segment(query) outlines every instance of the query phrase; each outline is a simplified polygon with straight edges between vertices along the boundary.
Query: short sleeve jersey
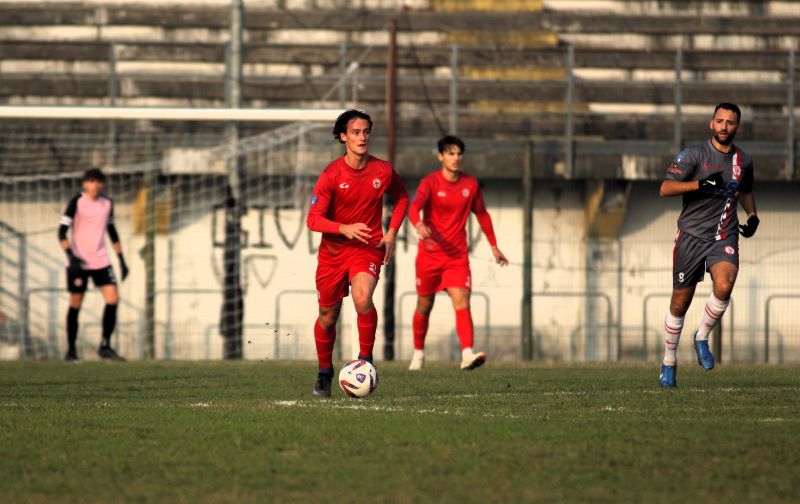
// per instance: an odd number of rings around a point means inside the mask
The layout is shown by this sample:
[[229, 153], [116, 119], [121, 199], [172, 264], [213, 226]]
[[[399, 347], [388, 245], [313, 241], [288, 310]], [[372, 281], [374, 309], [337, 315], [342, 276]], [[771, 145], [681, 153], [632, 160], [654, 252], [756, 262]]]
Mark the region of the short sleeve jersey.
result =
[[113, 204], [110, 198], [103, 196], [93, 199], [84, 193], [71, 199], [66, 208], [60, 220], [60, 224], [72, 227], [70, 247], [74, 255], [84, 261], [84, 269], [93, 270], [109, 267], [110, 263], [105, 243], [105, 237], [109, 224], [113, 224]]
[[683, 208], [678, 220], [678, 226], [681, 231], [702, 240], [720, 240], [729, 236], [738, 235], [738, 219], [737, 212], [738, 194], [753, 192], [753, 163], [751, 157], [735, 146], [728, 154], [719, 151], [708, 141], [693, 145], [679, 153], [667, 170], [665, 178], [670, 180], [685, 181], [699, 181], [716, 172], [722, 173], [723, 185], [715, 194], [709, 194], [699, 191], [688, 192], [683, 195]]
[[471, 212], [480, 213], [485, 212], [485, 204], [477, 178], [462, 172], [458, 179], [452, 182], [445, 179], [440, 169], [422, 178], [412, 205], [412, 211], [418, 208], [423, 212], [423, 222], [431, 231], [431, 238], [419, 242], [418, 255], [441, 255], [451, 258], [464, 259], [468, 254], [466, 224]]
[[318, 258], [324, 261], [336, 261], [355, 250], [364, 250], [375, 253], [376, 257], [383, 258], [384, 251], [377, 246], [383, 237], [382, 218], [384, 194], [388, 193], [397, 201], [402, 197], [408, 197], [404, 184], [389, 162], [371, 156], [363, 169], [357, 170], [350, 167], [342, 156], [333, 161], [321, 174], [314, 189], [309, 210], [310, 215], [319, 215], [337, 223], [346, 224], [364, 223], [371, 229], [371, 236], [368, 244], [349, 239], [340, 234], [323, 233]]

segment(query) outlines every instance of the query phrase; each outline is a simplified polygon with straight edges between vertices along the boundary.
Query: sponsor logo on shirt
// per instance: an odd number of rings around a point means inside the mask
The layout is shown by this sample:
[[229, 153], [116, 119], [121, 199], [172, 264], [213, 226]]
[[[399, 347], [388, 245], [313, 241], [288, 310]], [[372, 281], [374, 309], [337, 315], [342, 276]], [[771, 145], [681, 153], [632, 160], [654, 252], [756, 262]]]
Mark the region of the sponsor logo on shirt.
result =
[[381, 182], [379, 178], [375, 178], [372, 182], [373, 187], [376, 189], [380, 188]]
[[466, 198], [467, 197], [468, 197], [470, 193], [469, 189], [464, 188], [462, 192], [462, 196]]
[[313, 206], [317, 203], [318, 197], [317, 195], [312, 195], [310, 202], [310, 206]]
[[722, 165], [718, 165], [707, 163], [706, 162], [703, 166], [704, 171], [705, 170], [724, 170], [724, 168]]
[[437, 192], [437, 196], [442, 197], [446, 197], [447, 193], [445, 191], [441, 190]]
[[344, 182], [339, 184], [339, 188], [344, 189], [346, 189], [350, 187], [348, 183], [346, 182]]

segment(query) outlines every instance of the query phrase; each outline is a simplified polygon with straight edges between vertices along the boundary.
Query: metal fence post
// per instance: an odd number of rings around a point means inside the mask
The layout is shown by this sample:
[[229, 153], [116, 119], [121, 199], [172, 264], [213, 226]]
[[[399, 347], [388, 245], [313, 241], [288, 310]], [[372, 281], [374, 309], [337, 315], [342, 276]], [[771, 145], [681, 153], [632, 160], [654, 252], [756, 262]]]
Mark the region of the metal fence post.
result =
[[451, 47], [451, 69], [450, 92], [450, 134], [456, 135], [458, 128], [458, 56], [459, 48], [457, 44], [453, 44]]
[[674, 102], [675, 111], [674, 126], [674, 150], [676, 153], [682, 151], [682, 75], [683, 55], [682, 46], [679, 45], [676, 52], [675, 59], [675, 79]]
[[[113, 107], [117, 105], [117, 92], [118, 84], [117, 67], [116, 44], [114, 40], [109, 43], [108, 68], [109, 73], [108, 80], [108, 92], [109, 106]], [[109, 163], [115, 165], [117, 155], [116, 150], [116, 136], [117, 130], [115, 120], [109, 121], [109, 136], [108, 141]]]
[[524, 147], [523, 172], [522, 181], [523, 195], [523, 289], [521, 323], [522, 327], [521, 336], [522, 360], [532, 360], [534, 355], [532, 294], [533, 280], [532, 255], [533, 233], [533, 141], [526, 141]]
[[794, 110], [795, 106], [795, 74], [796, 68], [795, 49], [791, 47], [788, 57], [788, 64], [787, 85], [788, 89], [787, 102], [787, 112], [788, 116], [787, 127], [787, 152], [786, 167], [787, 179], [790, 180], [794, 179], [796, 158], [795, 153], [795, 136], [794, 138], [795, 122]]
[[565, 142], [565, 170], [571, 179], [575, 175], [574, 158], [574, 58], [574, 45], [567, 45], [567, 66], [566, 70], [567, 74], [566, 103]]
[[30, 334], [30, 318], [29, 314], [30, 308], [27, 292], [27, 249], [26, 236], [20, 233], [19, 238], [18, 252], [19, 256], [18, 264], [19, 268], [18, 278], [19, 280], [18, 290], [20, 311], [20, 318], [23, 324], [22, 332], [20, 342], [20, 357], [23, 358], [27, 357], [28, 351], [27, 346]]
[[344, 109], [346, 105], [347, 91], [346, 87], [347, 83], [347, 56], [348, 46], [346, 41], [340, 42], [339, 72], [339, 83], [338, 87], [339, 101], [340, 108]]

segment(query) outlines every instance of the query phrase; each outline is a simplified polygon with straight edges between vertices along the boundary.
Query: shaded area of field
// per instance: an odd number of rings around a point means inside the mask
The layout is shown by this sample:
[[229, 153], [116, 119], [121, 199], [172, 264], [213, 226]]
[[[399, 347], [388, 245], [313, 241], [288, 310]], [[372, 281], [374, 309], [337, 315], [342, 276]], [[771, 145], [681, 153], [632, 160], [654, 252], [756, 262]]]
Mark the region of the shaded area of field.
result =
[[797, 501], [800, 476], [800, 367], [726, 366], [705, 374], [689, 363], [679, 370], [679, 390], [662, 392], [656, 386], [657, 368], [638, 366], [491, 366], [466, 374], [444, 365], [409, 374], [401, 364], [379, 364], [380, 384], [374, 396], [364, 400], [346, 400], [338, 390], [330, 401], [311, 400], [314, 365], [302, 362], [231, 363], [77, 363], [0, 363], [0, 491], [8, 502], [53, 501], [128, 501], [167, 502], [376, 500], [381, 501], [636, 501], [663, 502], [699, 498], [705, 501]]

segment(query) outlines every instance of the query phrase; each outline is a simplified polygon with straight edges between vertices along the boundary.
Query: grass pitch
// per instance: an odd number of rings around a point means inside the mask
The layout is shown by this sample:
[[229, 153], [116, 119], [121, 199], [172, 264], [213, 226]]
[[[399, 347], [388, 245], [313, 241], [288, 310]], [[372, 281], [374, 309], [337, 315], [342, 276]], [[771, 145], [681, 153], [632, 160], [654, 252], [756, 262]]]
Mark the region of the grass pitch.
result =
[[4, 502], [126, 502], [333, 502], [341, 500], [409, 502], [502, 501], [681, 502], [800, 501], [800, 366], [775, 367], [724, 365], [707, 374], [687, 362], [679, 369], [678, 390], [662, 391], [657, 386], [657, 366], [511, 366], [494, 363], [468, 374], [442, 364], [417, 373], [406, 372], [404, 364], [379, 364], [380, 384], [374, 395], [364, 400], [345, 399], [337, 388], [333, 400], [313, 400], [310, 395], [316, 369], [310, 362], [220, 363], [94, 363], [16, 362], [0, 364], [0, 493]]

